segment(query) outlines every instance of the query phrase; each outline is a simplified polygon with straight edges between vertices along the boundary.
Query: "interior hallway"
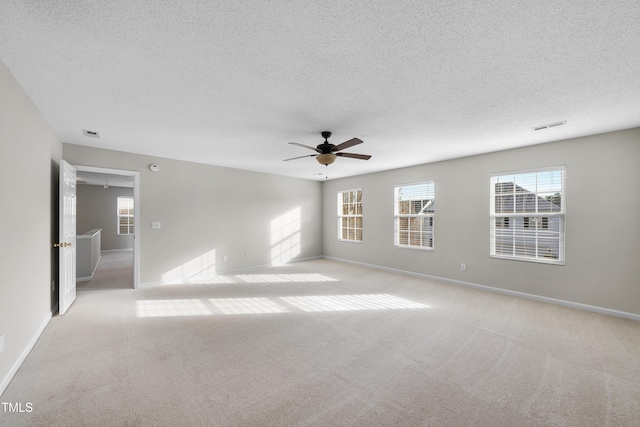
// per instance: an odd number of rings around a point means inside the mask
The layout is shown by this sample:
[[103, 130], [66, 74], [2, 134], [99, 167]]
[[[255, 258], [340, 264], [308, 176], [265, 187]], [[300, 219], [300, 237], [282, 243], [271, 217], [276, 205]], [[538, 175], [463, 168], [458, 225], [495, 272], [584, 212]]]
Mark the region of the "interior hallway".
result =
[[101, 258], [96, 270], [94, 277], [91, 281], [81, 282], [77, 283], [77, 290], [110, 289], [133, 289], [133, 262], [134, 254], [133, 250], [127, 249], [119, 250], [101, 251]]

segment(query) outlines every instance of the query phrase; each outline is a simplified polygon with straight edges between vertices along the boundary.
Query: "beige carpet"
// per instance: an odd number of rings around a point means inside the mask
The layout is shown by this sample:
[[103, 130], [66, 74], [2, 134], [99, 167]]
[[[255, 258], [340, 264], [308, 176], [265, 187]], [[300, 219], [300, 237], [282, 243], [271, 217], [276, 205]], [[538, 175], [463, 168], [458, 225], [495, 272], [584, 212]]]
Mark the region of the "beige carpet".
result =
[[76, 285], [78, 290], [97, 289], [133, 289], [133, 250], [114, 250], [112, 251], [103, 251], [92, 281], [80, 282]]
[[325, 260], [313, 260], [280, 267], [257, 269], [242, 275], [217, 276], [215, 283], [162, 286], [137, 290], [100, 290], [79, 292], [78, 299], [65, 316], [55, 316], [0, 400], [33, 405], [30, 413], [0, 413], [0, 426], [90, 425], [101, 426], [472, 426], [640, 426], [640, 326], [637, 322]]

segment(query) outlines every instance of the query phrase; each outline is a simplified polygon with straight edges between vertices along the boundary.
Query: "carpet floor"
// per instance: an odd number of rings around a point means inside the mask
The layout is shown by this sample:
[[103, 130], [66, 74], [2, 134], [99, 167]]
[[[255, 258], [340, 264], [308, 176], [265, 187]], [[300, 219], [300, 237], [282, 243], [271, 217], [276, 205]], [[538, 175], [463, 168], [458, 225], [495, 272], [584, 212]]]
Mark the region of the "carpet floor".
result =
[[92, 281], [80, 282], [77, 285], [77, 290], [102, 289], [133, 289], [133, 250], [114, 250], [112, 251], [105, 251], [101, 252], [101, 256]]
[[214, 277], [206, 283], [190, 283], [133, 289], [99, 289], [82, 291], [65, 316], [54, 316], [0, 400], [32, 406], [30, 413], [0, 413], [1, 426], [445, 426], [640, 426], [640, 326], [638, 322], [329, 260], [320, 259]]

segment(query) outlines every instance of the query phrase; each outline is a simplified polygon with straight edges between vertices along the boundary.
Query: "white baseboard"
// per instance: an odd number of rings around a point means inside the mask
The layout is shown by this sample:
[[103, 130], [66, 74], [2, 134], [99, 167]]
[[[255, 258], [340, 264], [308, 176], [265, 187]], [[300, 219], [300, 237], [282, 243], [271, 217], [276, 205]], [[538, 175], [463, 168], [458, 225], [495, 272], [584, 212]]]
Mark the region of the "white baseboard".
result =
[[36, 333], [29, 342], [7, 374], [0, 383], [0, 396], [2, 395], [13, 378], [22, 364], [25, 360], [35, 345], [38, 340], [51, 319], [52, 319], [52, 315], [57, 309], [57, 305], [52, 312], [48, 314], [44, 321], [41, 325]]
[[120, 249], [117, 249], [101, 250], [101, 253], [117, 252], [124, 251], [133, 251], [133, 248], [124, 248]]
[[354, 261], [327, 256], [323, 256], [323, 258], [335, 261], [359, 265], [381, 270], [433, 280], [435, 280], [451, 284], [474, 288], [521, 298], [554, 304], [567, 307], [579, 309], [592, 312], [640, 321], [640, 315], [638, 314], [579, 303], [515, 291], [451, 279], [403, 270], [386, 267]]

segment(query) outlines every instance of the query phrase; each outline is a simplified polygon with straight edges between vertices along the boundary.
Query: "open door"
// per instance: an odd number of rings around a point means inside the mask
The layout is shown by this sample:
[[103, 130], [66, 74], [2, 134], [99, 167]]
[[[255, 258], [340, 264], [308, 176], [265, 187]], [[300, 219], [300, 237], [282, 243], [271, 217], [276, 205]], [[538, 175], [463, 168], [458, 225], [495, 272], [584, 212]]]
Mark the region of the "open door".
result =
[[59, 212], [59, 243], [54, 244], [59, 248], [59, 314], [63, 315], [75, 300], [76, 296], [76, 169], [67, 162], [61, 159], [60, 172]]

